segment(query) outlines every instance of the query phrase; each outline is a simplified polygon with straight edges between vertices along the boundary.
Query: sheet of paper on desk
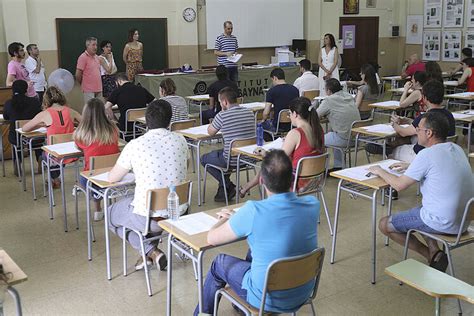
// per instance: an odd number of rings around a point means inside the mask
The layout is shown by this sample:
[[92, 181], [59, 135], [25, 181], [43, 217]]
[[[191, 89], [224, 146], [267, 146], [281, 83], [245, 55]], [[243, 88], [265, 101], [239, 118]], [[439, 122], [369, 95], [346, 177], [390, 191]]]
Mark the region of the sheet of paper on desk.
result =
[[395, 106], [399, 106], [400, 102], [399, 101], [391, 100], [390, 101], [386, 101], [382, 102], [372, 103], [375, 105], [380, 106], [384, 107], [382, 106], [390, 107]]
[[461, 92], [463, 93], [458, 93], [446, 95], [449, 97], [455, 97], [453, 96], [462, 97], [467, 97], [474, 96], [474, 92]]
[[75, 142], [71, 141], [72, 142], [68, 142], [51, 145], [45, 146], [47, 148], [52, 151], [56, 152], [57, 154], [62, 155], [78, 153], [81, 151], [76, 147]]
[[3, 114], [0, 114], [0, 120], [4, 120], [4, 118]]
[[445, 84], [443, 85], [450, 86], [458, 86], [458, 81], [454, 80], [449, 80], [451, 81], [446, 81], [442, 82]]
[[210, 98], [209, 94], [205, 94], [201, 95], [197, 95], [187, 97], [189, 98], [196, 101], [203, 100], [208, 100]]
[[211, 227], [217, 223], [218, 219], [202, 212], [197, 213], [180, 217], [180, 219], [176, 221], [166, 220], [174, 225], [177, 228], [189, 235], [193, 235], [208, 231], [209, 231]]
[[389, 166], [400, 161], [396, 160], [390, 159], [389, 160], [385, 160], [378, 163], [363, 166], [344, 169], [336, 172], [338, 175], [361, 181], [372, 179], [376, 178], [376, 175], [369, 175], [368, 177], [369, 172], [368, 168], [372, 166], [379, 165], [383, 169], [388, 172], [395, 175], [399, 176], [402, 174], [394, 170], [389, 169]]
[[[205, 124], [207, 125], [203, 125], [190, 128], [182, 130], [180, 130], [180, 132], [197, 135], [208, 135], [208, 128], [209, 124]], [[217, 134], [221, 134], [220, 130]]]
[[[262, 146], [261, 147], [268, 151], [271, 149], [281, 149], [283, 144], [283, 139], [281, 138], [279, 138], [275, 140]], [[252, 154], [254, 153], [254, 150], [258, 147], [255, 143], [255, 145], [252, 145], [241, 147], [239, 149], [247, 153]]]
[[253, 102], [249, 103], [245, 103], [240, 105], [240, 106], [250, 109], [257, 108], [261, 107], [261, 108], [265, 107], [265, 102]]
[[[135, 181], [135, 177], [133, 173], [127, 173], [121, 181], [117, 182], [117, 184], [133, 183]], [[92, 179], [100, 181], [109, 182], [108, 179], [109, 172], [107, 172], [91, 177]]]
[[452, 113], [452, 114], [455, 120], [456, 119], [462, 119], [470, 117], [474, 115], [474, 113], [470, 114], [467, 110], [466, 112], [467, 112], [469, 113], [462, 112], [464, 113]]
[[233, 55], [228, 57], [227, 60], [231, 62], [236, 63], [242, 58], [243, 54], [235, 54]]
[[[37, 129], [36, 129], [32, 131], [29, 132], [47, 133], [45, 132], [47, 132], [47, 128], [46, 127], [42, 127]], [[15, 130], [21, 133], [23, 132], [22, 128], [19, 128]]]
[[[389, 124], [377, 124], [373, 125], [364, 127], [361, 127], [369, 132], [379, 133], [386, 134], [394, 134], [395, 132], [394, 128]], [[404, 124], [399, 126], [405, 128], [409, 126], [409, 124]]]

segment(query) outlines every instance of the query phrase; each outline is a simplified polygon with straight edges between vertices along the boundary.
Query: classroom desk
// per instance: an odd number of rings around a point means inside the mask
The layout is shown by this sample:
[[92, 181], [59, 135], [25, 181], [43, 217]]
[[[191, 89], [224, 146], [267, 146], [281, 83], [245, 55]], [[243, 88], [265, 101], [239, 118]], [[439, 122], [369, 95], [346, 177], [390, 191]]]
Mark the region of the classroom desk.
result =
[[[13, 285], [21, 283], [27, 280], [28, 278], [27, 276], [11, 258], [5, 251], [0, 248], [0, 261], [3, 266], [4, 272], [11, 274], [9, 279], [7, 281], [8, 286], [7, 287], [7, 292], [11, 295], [14, 300], [16, 308], [16, 315], [21, 316], [22, 314], [21, 302], [19, 294], [13, 286]], [[0, 305], [0, 314], [3, 315], [3, 309]]]
[[196, 151], [196, 158], [197, 180], [198, 202], [199, 207], [201, 204], [202, 198], [201, 187], [201, 159], [200, 150], [202, 142], [206, 140], [217, 139], [222, 137], [222, 134], [220, 132], [213, 136], [210, 136], [209, 134], [201, 132], [194, 132], [198, 130], [205, 129], [207, 128], [202, 126], [209, 126], [207, 125], [203, 125], [201, 126], [195, 127], [183, 130], [174, 131], [183, 135], [186, 139], [189, 147], [193, 150], [193, 147]]
[[[89, 171], [84, 171], [80, 173], [83, 177], [87, 179], [86, 190], [86, 213], [87, 229], [88, 251], [88, 261], [92, 260], [92, 238], [90, 212], [90, 197], [92, 192], [104, 200], [104, 229], [106, 249], [106, 261], [107, 279], [112, 280], [111, 271], [110, 246], [110, 239], [108, 226], [109, 220], [108, 215], [109, 199], [125, 196], [134, 188], [135, 182], [129, 181], [112, 183], [95, 179], [93, 177], [110, 171], [113, 168], [104, 168]], [[98, 189], [94, 188], [93, 185], [97, 185]]]
[[190, 109], [191, 105], [197, 105], [199, 108], [199, 112], [200, 122], [201, 126], [203, 124], [202, 120], [202, 116], [203, 106], [209, 104], [210, 97], [209, 94], [204, 94], [202, 95], [198, 95], [186, 96], [185, 98], [188, 102], [188, 113], [191, 113]]
[[444, 98], [447, 98], [448, 100], [447, 108], [449, 109], [450, 102], [458, 100], [464, 101], [468, 101], [469, 103], [469, 109], [471, 109], [474, 102], [474, 92], [464, 92], [460, 93], [448, 94], [444, 95]]
[[[224, 245], [215, 246], [207, 243], [207, 235], [208, 231], [203, 232], [193, 235], [189, 235], [173, 225], [172, 221], [167, 220], [158, 222], [159, 226], [166, 232], [168, 233], [168, 244], [167, 255], [168, 259], [167, 280], [167, 302], [166, 315], [169, 316], [171, 315], [172, 274], [173, 248], [190, 258], [197, 266], [197, 275], [198, 297], [199, 310], [202, 314], [203, 290], [203, 257], [205, 252], [210, 249], [222, 246]], [[216, 213], [220, 211], [223, 207], [221, 207], [203, 212], [216, 218]], [[240, 207], [243, 204], [235, 204], [224, 208], [231, 209]], [[190, 247], [193, 251], [189, 251]]]
[[[472, 129], [472, 125], [474, 120], [474, 110], [471, 110], [467, 111], [460, 111], [454, 112], [452, 113], [456, 122], [461, 122], [461, 125], [460, 125], [455, 126], [461, 129], [467, 129], [468, 137], [467, 151], [470, 152], [471, 146]], [[464, 124], [467, 124], [467, 127], [464, 126]]]
[[396, 75], [392, 76], [384, 76], [380, 78], [382, 82], [382, 83], [384, 87], [386, 82], [390, 82], [391, 86], [392, 89], [399, 88], [399, 83], [404, 81], [409, 80], [409, 77], [405, 78], [401, 78], [401, 76], [399, 75]]
[[[338, 179], [339, 179], [336, 196], [335, 217], [334, 219], [332, 245], [330, 261], [332, 265], [335, 261], [336, 243], [338, 223], [340, 208], [341, 191], [347, 192], [350, 194], [365, 198], [372, 201], [372, 218], [371, 222], [372, 238], [372, 259], [371, 257], [372, 265], [372, 270], [371, 283], [375, 285], [376, 279], [376, 242], [377, 224], [376, 220], [377, 210], [377, 195], [380, 190], [383, 198], [384, 189], [390, 187], [384, 180], [379, 177], [362, 181], [344, 175], [340, 175], [341, 171], [358, 168], [381, 163], [382, 161], [367, 165], [345, 169], [340, 171], [332, 172], [329, 175]], [[389, 190], [389, 194], [387, 211], [387, 215], [391, 215], [392, 203], [392, 190]], [[373, 190], [371, 195], [361, 193], [366, 190]], [[385, 245], [388, 245], [388, 237], [385, 240]]]
[[23, 190], [26, 191], [26, 180], [25, 169], [24, 150], [24, 146], [27, 145], [29, 150], [30, 162], [31, 173], [32, 179], [32, 185], [33, 199], [36, 200], [37, 198], [36, 194], [35, 175], [34, 164], [33, 159], [34, 155], [33, 146], [33, 142], [36, 140], [45, 140], [46, 136], [46, 128], [42, 128], [29, 132], [24, 132], [20, 129], [15, 130], [19, 136], [20, 150], [22, 161], [22, 171], [21, 173]]

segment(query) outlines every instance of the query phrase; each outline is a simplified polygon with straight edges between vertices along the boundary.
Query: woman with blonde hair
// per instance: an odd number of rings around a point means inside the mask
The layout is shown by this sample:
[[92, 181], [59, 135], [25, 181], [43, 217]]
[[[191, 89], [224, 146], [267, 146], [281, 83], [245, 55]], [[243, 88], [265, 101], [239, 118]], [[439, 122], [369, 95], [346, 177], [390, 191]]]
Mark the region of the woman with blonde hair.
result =
[[[49, 144], [50, 135], [73, 133], [75, 124], [81, 122], [81, 115], [74, 110], [68, 107], [66, 98], [60, 89], [55, 86], [51, 86], [45, 91], [43, 99], [43, 111], [38, 114], [22, 128], [24, 132], [29, 132], [41, 127], [47, 127], [47, 143]], [[59, 171], [57, 170], [51, 172], [52, 182], [53, 188], [59, 188], [60, 183], [59, 176]], [[71, 161], [64, 161], [67, 163]]]
[[[118, 142], [118, 129], [114, 123], [107, 118], [103, 101], [97, 98], [93, 98], [87, 102], [83, 110], [82, 120], [72, 136], [77, 146], [84, 154], [84, 171], [90, 170], [90, 157], [114, 154], [119, 153]], [[95, 206], [94, 221], [102, 220], [104, 215], [100, 205], [100, 199], [94, 198]], [[85, 188], [87, 183], [87, 179], [80, 175], [80, 185]]]

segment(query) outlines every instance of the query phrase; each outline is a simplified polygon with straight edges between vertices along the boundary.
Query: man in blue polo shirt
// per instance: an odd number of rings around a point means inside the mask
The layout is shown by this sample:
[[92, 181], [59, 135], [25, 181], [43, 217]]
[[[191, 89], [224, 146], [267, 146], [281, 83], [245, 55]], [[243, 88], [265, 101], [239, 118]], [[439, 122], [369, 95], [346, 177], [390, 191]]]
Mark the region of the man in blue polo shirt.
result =
[[215, 42], [215, 48], [214, 53], [217, 57], [218, 65], [224, 65], [228, 71], [229, 79], [235, 82], [239, 81], [238, 80], [238, 71], [237, 64], [228, 60], [228, 56], [229, 57], [235, 54], [238, 48], [238, 42], [236, 37], [232, 33], [233, 29], [233, 25], [231, 21], [225, 21], [224, 24], [224, 33], [218, 36]]
[[[292, 176], [292, 162], [283, 150], [271, 150], [264, 158], [261, 167], [261, 181], [269, 198], [259, 201], [249, 201], [237, 211], [224, 209], [218, 213], [220, 220], [209, 232], [207, 239], [210, 244], [217, 245], [231, 242], [246, 237], [250, 249], [245, 260], [224, 254], [219, 254], [214, 260], [205, 281], [203, 296], [203, 312], [212, 314], [214, 306], [214, 296], [217, 290], [228, 284], [240, 297], [255, 307], [260, 306], [260, 300], [267, 268], [272, 261], [285, 257], [301, 255], [312, 251], [317, 248], [317, 223], [320, 205], [318, 200], [313, 196], [297, 197], [295, 193], [290, 191]], [[311, 281], [301, 286], [288, 290], [270, 292], [267, 296], [265, 310], [269, 311], [290, 313], [297, 309], [310, 297], [315, 283]], [[278, 233], [270, 233], [278, 227]], [[198, 314], [197, 306], [194, 315]]]

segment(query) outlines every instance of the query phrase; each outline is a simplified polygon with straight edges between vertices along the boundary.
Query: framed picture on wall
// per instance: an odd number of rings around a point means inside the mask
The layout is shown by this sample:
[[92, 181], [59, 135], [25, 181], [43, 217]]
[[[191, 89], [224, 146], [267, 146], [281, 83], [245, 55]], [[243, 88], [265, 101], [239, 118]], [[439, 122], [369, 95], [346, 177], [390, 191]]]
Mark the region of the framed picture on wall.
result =
[[423, 31], [423, 53], [422, 60], [429, 61], [440, 61], [441, 41], [441, 31]]
[[442, 0], [425, 0], [424, 5], [424, 28], [439, 28], [441, 27], [442, 15]]
[[443, 38], [442, 51], [442, 61], [461, 61], [461, 31], [444, 31], [442, 34]]
[[344, 3], [344, 14], [359, 14], [359, 0], [344, 0], [343, 5]]
[[367, 0], [366, 3], [366, 8], [376, 8], [376, 0]]
[[466, 14], [467, 23], [466, 21], [467, 27], [474, 27], [474, 0], [466, 0], [468, 1], [467, 10], [467, 16]]
[[423, 36], [422, 38], [423, 24], [423, 15], [408, 15], [407, 17], [406, 38], [406, 43], [409, 44], [422, 44]]
[[473, 49], [474, 51], [474, 31], [469, 31], [471, 30], [467, 31], [466, 30], [465, 37], [465, 41], [463, 47], [467, 47]]
[[443, 19], [443, 25], [445, 28], [450, 27], [463, 27], [464, 7], [464, 0], [445, 0]]

